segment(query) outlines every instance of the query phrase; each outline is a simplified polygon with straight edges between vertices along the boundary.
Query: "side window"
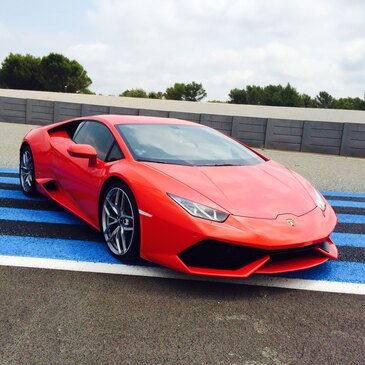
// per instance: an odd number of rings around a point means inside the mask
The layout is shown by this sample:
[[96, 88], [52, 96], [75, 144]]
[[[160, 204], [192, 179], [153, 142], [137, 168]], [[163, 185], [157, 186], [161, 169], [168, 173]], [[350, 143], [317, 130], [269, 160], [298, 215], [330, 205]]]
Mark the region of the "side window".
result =
[[107, 156], [107, 162], [115, 161], [124, 158], [124, 156], [121, 151], [116, 141], [115, 140]]
[[75, 129], [74, 133], [71, 134], [72, 139], [75, 140], [75, 139], [79, 132], [86, 122], [84, 121], [80, 122], [78, 125], [74, 124], [76, 125], [76, 129]]
[[101, 123], [92, 121], [87, 121], [80, 124], [73, 137], [73, 141], [78, 144], [88, 144], [92, 146], [96, 149], [98, 158], [104, 161], [108, 158], [108, 161], [111, 161], [109, 156], [115, 145], [115, 149], [120, 152], [120, 156], [119, 159], [123, 157], [118, 147], [113, 136], [107, 127]]

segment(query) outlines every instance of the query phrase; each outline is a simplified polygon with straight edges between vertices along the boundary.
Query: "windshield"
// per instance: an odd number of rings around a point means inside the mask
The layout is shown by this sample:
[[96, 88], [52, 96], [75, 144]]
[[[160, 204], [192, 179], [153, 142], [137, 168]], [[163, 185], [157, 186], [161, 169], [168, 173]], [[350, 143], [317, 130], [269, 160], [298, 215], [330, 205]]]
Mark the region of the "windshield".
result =
[[185, 165], [198, 166], [216, 166], [239, 165], [254, 165], [264, 161], [263, 159], [239, 143], [212, 129], [200, 126], [173, 124], [118, 124], [116, 128], [126, 143], [135, 160], [161, 163]]

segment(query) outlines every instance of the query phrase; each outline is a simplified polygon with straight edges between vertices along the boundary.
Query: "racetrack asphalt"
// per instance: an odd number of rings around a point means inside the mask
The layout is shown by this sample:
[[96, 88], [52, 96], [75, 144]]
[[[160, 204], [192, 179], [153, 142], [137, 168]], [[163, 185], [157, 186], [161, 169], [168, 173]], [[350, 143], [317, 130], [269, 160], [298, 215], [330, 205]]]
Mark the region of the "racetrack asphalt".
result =
[[1, 310], [0, 349], [1, 364], [240, 364], [251, 365], [288, 364], [362, 364], [364, 352], [364, 297], [360, 296], [244, 286], [239, 285], [99, 274], [0, 267], [1, 293], [0, 306]]
[[[0, 364], [234, 364], [257, 365], [282, 364], [362, 364], [365, 351], [365, 296], [329, 293], [182, 280], [164, 279], [11, 267], [0, 267]], [[365, 159], [274, 151], [262, 151], [265, 155], [285, 164], [315, 182], [319, 189], [364, 192]], [[17, 167], [19, 142], [24, 132], [29, 126], [0, 123], [0, 166]]]

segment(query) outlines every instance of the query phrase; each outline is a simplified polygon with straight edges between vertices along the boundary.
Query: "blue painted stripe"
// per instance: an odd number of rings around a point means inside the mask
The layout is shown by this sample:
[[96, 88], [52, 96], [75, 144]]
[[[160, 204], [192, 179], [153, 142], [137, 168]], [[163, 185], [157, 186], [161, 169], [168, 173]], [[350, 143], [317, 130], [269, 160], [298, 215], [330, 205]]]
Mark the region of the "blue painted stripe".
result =
[[365, 284], [365, 264], [352, 262], [338, 261], [329, 260], [325, 263], [319, 266], [309, 269], [282, 274], [276, 275], [274, 276], [290, 278], [326, 281], [348, 282], [353, 283], [358, 283]]
[[328, 200], [328, 202], [331, 206], [338, 207], [352, 207], [361, 208], [365, 208], [365, 202], [350, 201], [332, 200]]
[[365, 197], [365, 193], [361, 193], [357, 192], [358, 193], [350, 192], [346, 192], [332, 191], [322, 190], [321, 193], [326, 196], [326, 195], [331, 196], [338, 196], [359, 198], [363, 198]]
[[[110, 254], [105, 244], [98, 242], [57, 239], [27, 237], [9, 236], [0, 236], [0, 255], [11, 256], [20, 256], [70, 260], [91, 262], [114, 263], [122, 263]], [[359, 283], [365, 283], [365, 264], [361, 263], [354, 263], [330, 260], [326, 263], [315, 268], [277, 275], [281, 277], [328, 281], [333, 281]], [[138, 264], [145, 266], [151, 266], [141, 261]]]
[[19, 169], [15, 168], [0, 168], [0, 173], [18, 173], [19, 171]]
[[334, 243], [338, 246], [360, 247], [365, 247], [365, 235], [360, 234], [346, 233], [338, 233], [334, 232], [330, 236]]
[[0, 176], [0, 183], [15, 184], [13, 185], [17, 184], [17, 186], [20, 182], [19, 178], [11, 177], [6, 177]]
[[337, 216], [340, 224], [341, 223], [350, 223], [365, 224], [365, 215], [360, 215], [342, 214], [337, 214]]
[[54, 223], [69, 224], [86, 224], [72, 214], [65, 211], [55, 211], [37, 210], [23, 209], [0, 207], [0, 219], [5, 220], [13, 220], [20, 221], [37, 222]]
[[112, 256], [108, 250], [106, 244], [100, 242], [84, 241], [59, 239], [27, 237], [11, 236], [0, 236], [0, 255], [11, 256], [22, 256], [42, 258], [62, 259], [69, 260], [94, 262], [113, 263], [122, 263]]
[[22, 200], [46, 200], [48, 199], [41, 195], [39, 195], [34, 197], [30, 197], [26, 196], [19, 190], [12, 190], [0, 189], [0, 198], [6, 198]]

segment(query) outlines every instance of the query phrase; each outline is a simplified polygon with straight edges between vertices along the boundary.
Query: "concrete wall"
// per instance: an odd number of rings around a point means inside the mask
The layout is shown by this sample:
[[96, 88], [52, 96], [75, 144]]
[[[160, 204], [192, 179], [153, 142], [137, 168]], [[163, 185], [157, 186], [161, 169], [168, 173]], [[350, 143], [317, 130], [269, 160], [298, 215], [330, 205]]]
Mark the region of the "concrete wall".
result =
[[[142, 115], [184, 119], [210, 126], [246, 143], [251, 146], [296, 151], [314, 152], [348, 156], [365, 157], [365, 112], [359, 111], [339, 111], [333, 114], [333, 110], [328, 111], [329, 117], [324, 113], [328, 110], [319, 110], [298, 108], [259, 107], [255, 106], [256, 116], [252, 116], [253, 109], [246, 106], [240, 106], [227, 104], [219, 105], [219, 109], [215, 104], [201, 103], [174, 102], [158, 100], [111, 97], [109, 105], [107, 97], [81, 96], [77, 94], [44, 93], [24, 91], [0, 90], [0, 121], [43, 125], [75, 117], [102, 114]], [[77, 102], [66, 102], [73, 95]], [[36, 100], [31, 96], [42, 97]], [[335, 121], [328, 120], [331, 115]], [[288, 108], [295, 111], [287, 112]], [[7, 92], [11, 95], [2, 95]]]

